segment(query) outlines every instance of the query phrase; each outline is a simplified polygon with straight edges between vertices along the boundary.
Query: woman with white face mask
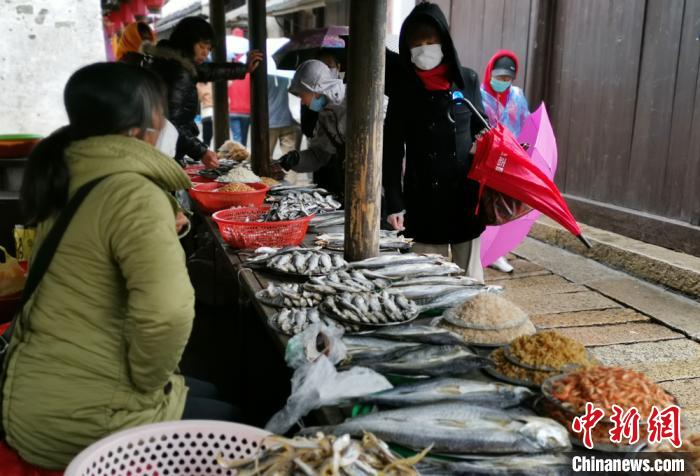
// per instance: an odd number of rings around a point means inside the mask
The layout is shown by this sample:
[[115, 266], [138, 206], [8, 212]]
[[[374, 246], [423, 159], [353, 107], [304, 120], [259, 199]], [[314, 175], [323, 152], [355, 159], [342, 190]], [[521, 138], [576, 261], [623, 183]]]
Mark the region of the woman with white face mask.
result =
[[[414, 239], [414, 251], [437, 253], [449, 256], [475, 279], [484, 279], [479, 254], [479, 238], [485, 227], [475, 212], [478, 199], [479, 184], [466, 178], [472, 159], [471, 151], [475, 136], [483, 127], [464, 103], [453, 100], [453, 93], [461, 94], [478, 109], [482, 109], [478, 75], [471, 69], [462, 67], [450, 35], [446, 19], [437, 5], [428, 2], [417, 5], [402, 26], [399, 42], [400, 69], [393, 68], [387, 115], [385, 122], [383, 180], [387, 220], [394, 229], [401, 230]], [[405, 157], [405, 170], [402, 174]]]
[[[524, 119], [529, 115], [528, 103], [522, 90], [512, 84], [516, 77], [518, 70], [518, 59], [514, 52], [507, 50], [500, 50], [492, 57], [488, 63], [481, 88], [482, 101], [489, 122], [491, 126], [501, 123], [512, 132], [515, 137], [519, 136]], [[506, 273], [512, 272], [513, 268], [503, 256], [490, 265], [493, 268]]]
[[280, 165], [286, 170], [304, 173], [313, 172], [315, 184], [326, 189], [339, 198], [344, 197], [344, 168], [346, 117], [345, 84], [322, 61], [310, 60], [301, 64], [295, 73], [289, 89], [290, 93], [300, 97], [302, 104], [318, 114], [318, 119], [313, 136], [308, 143], [308, 149], [301, 151], [293, 150], [280, 158]]

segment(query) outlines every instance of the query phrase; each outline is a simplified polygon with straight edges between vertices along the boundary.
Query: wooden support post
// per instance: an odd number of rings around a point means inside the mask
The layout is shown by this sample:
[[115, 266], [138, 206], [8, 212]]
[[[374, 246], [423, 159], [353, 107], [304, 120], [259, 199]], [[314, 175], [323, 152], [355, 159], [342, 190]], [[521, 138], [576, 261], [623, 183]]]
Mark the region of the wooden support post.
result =
[[385, 39], [387, 0], [352, 0], [350, 7], [350, 45], [348, 56], [347, 127], [345, 169], [345, 205], [346, 209], [345, 232], [345, 258], [350, 261], [360, 260], [378, 255], [381, 199], [381, 175], [383, 132], [383, 120], [382, 116], [385, 68]]
[[269, 120], [267, 82], [267, 64], [266, 41], [267, 37], [266, 26], [266, 0], [248, 0], [250, 50], [256, 49], [262, 52], [265, 59], [251, 76], [251, 145], [252, 151], [251, 158], [253, 171], [260, 176], [270, 176]]
[[[214, 147], [216, 151], [229, 137], [229, 118], [228, 87], [226, 79], [218, 81], [214, 81], [212, 85], [213, 103], [213, 125]], [[222, 63], [226, 61], [226, 41], [225, 18], [224, 0], [210, 0], [210, 22], [214, 31], [213, 48], [212, 53], [214, 62]]]

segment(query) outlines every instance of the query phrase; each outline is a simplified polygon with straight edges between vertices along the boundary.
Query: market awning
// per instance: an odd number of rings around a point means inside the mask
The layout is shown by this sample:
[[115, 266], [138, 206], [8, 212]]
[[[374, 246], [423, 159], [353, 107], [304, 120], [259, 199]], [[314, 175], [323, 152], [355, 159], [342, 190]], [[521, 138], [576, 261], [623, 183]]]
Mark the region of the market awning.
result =
[[267, 14], [273, 16], [278, 16], [287, 15], [299, 11], [322, 7], [326, 6], [326, 0], [284, 0], [276, 1], [267, 1]]

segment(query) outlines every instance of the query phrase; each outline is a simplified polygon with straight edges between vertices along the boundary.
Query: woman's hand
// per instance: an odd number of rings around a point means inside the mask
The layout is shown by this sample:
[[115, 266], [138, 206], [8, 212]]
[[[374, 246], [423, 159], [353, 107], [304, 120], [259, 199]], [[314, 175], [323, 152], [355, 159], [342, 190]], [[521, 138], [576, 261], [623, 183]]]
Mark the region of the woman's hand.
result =
[[387, 217], [387, 222], [391, 225], [394, 230], [401, 231], [405, 230], [404, 223], [404, 212], [400, 212], [398, 213], [392, 214]]
[[185, 214], [181, 211], [178, 211], [176, 217], [176, 231], [179, 235], [183, 229], [189, 224], [189, 220]]
[[264, 59], [263, 53], [258, 50], [253, 50], [248, 53], [247, 66], [247, 72], [250, 73], [254, 72], [262, 62]]
[[216, 153], [210, 150], [208, 150], [203, 156], [201, 160], [204, 165], [209, 169], [214, 169], [219, 167], [219, 162], [218, 157]]

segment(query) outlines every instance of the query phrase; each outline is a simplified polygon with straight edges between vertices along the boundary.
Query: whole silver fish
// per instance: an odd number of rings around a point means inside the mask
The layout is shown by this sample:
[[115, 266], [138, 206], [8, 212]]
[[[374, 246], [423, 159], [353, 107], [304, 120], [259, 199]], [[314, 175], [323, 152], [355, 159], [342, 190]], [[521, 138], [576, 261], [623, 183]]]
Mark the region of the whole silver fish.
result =
[[479, 356], [463, 346], [453, 345], [420, 345], [420, 346], [408, 349], [387, 360], [370, 362], [365, 365], [380, 373], [402, 375], [425, 375], [432, 376], [461, 375], [476, 369], [493, 365], [488, 358]]
[[407, 254], [387, 254], [351, 263], [351, 267], [363, 269], [376, 269], [405, 264], [431, 263], [438, 262], [443, 262], [447, 260], [441, 255], [427, 254], [405, 253]]
[[564, 455], [544, 454], [536, 455], [488, 456], [475, 457], [467, 460], [453, 461], [431, 458], [423, 460], [417, 464], [416, 468], [422, 476], [452, 476], [456, 475], [483, 476], [562, 476], [571, 474], [571, 458]]
[[[430, 299], [434, 299], [445, 294], [461, 289], [465, 288], [465, 286], [460, 284], [452, 284], [428, 285], [418, 284], [420, 285], [415, 285], [400, 287], [390, 287], [387, 291], [393, 294], [402, 295], [408, 298], [416, 300]], [[483, 288], [483, 285], [473, 285], [472, 288], [476, 289]]]
[[429, 344], [448, 345], [465, 345], [464, 339], [458, 334], [445, 329], [426, 325], [413, 324], [409, 325], [386, 327], [364, 333], [363, 336], [392, 340], [421, 343]]
[[336, 426], [303, 429], [304, 434], [314, 434], [319, 431], [340, 435], [347, 433], [360, 437], [367, 430], [388, 443], [398, 444], [417, 450], [433, 445], [432, 451], [436, 453], [537, 453], [567, 450], [571, 448], [568, 432], [563, 426], [550, 419], [532, 416], [522, 416], [504, 410], [466, 404], [459, 401], [410, 407], [373, 413], [346, 421]]
[[406, 385], [402, 385], [386, 391], [361, 397], [361, 401], [386, 406], [401, 407], [446, 401], [459, 401], [475, 405], [503, 408], [508, 408], [518, 405], [535, 394], [532, 391], [524, 387], [506, 384], [454, 378], [439, 378]]
[[458, 265], [448, 262], [419, 262], [413, 263], [394, 265], [372, 270], [364, 271], [366, 277], [375, 277], [393, 279], [399, 279], [408, 277], [427, 276], [439, 276], [464, 273]]
[[391, 341], [380, 339], [357, 336], [344, 336], [343, 341], [346, 346], [351, 365], [360, 365], [364, 362], [380, 359], [386, 359], [403, 350], [417, 346], [417, 343], [411, 343]]
[[477, 287], [471, 287], [459, 289], [441, 296], [430, 302], [419, 306], [420, 312], [425, 312], [429, 310], [443, 310], [460, 304], [483, 292], [496, 293], [501, 293], [504, 289], [500, 286], [489, 286]]
[[457, 285], [468, 286], [481, 284], [481, 282], [470, 277], [466, 276], [425, 276], [423, 277], [419, 277], [409, 278], [393, 282], [392, 287], [396, 288], [417, 285]]

